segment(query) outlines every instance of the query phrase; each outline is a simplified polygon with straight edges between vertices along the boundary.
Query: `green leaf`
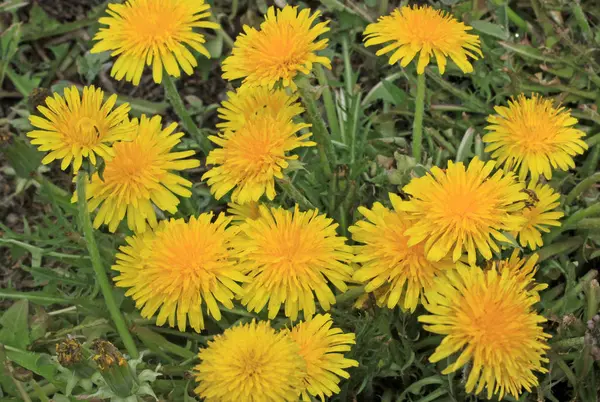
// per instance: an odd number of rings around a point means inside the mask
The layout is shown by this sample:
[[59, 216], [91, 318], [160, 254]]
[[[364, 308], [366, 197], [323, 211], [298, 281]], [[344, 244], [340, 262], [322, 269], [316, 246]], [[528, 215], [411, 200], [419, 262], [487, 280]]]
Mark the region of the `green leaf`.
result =
[[14, 137], [12, 144], [2, 150], [11, 167], [15, 170], [16, 175], [21, 178], [30, 179], [36, 172], [41, 163], [43, 155], [27, 141], [19, 137]]
[[61, 25], [58, 21], [48, 16], [46, 12], [36, 3], [34, 3], [30, 11], [29, 16], [29, 22], [24, 26], [24, 30], [27, 36], [33, 37], [43, 36], [45, 32], [49, 32], [55, 29]]
[[13, 24], [0, 35], [0, 87], [2, 83], [9, 64], [14, 56], [17, 52], [19, 43], [21, 38], [21, 24]]
[[30, 340], [28, 322], [29, 304], [27, 300], [20, 300], [12, 305], [2, 316], [0, 319], [0, 324], [2, 328], [0, 331], [0, 343], [20, 349], [25, 349], [30, 344]]
[[30, 352], [18, 350], [7, 350], [6, 355], [10, 360], [26, 369], [31, 371], [43, 377], [48, 381], [51, 382], [55, 381], [55, 377], [58, 371], [57, 363], [53, 361], [50, 355], [39, 353]]
[[87, 83], [90, 84], [93, 82], [100, 72], [103, 66], [110, 58], [110, 52], [92, 53], [88, 51], [84, 55], [77, 58], [77, 66], [79, 74], [84, 77]]
[[381, 82], [386, 91], [389, 96], [388, 100], [396, 106], [404, 105], [407, 101], [408, 96], [407, 96], [406, 92], [401, 89], [394, 84], [386, 80], [381, 81]]
[[473, 28], [481, 33], [503, 40], [507, 40], [509, 37], [509, 33], [501, 26], [497, 24], [491, 23], [486, 21], [482, 21], [478, 20], [479, 21], [471, 21], [470, 24]]
[[[218, 35], [213, 39], [206, 41], [205, 46], [208, 51], [213, 59], [217, 59], [222, 56], [223, 44], [223, 39], [222, 35]], [[200, 56], [203, 57], [205, 56]]]
[[15, 11], [20, 8], [27, 6], [29, 3], [29, 1], [13, 0], [8, 0], [0, 4], [0, 12], [4, 12]]

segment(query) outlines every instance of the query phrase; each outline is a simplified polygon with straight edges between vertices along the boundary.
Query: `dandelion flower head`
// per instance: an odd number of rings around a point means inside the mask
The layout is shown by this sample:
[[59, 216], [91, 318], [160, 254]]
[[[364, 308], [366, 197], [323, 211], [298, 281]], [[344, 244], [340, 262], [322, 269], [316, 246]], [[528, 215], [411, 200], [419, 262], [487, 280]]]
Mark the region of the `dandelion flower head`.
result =
[[491, 152], [492, 158], [497, 159], [499, 165], [504, 165], [504, 169], [518, 171], [519, 179], [524, 180], [529, 173], [532, 182], [537, 182], [541, 175], [551, 180], [553, 168], [565, 171], [575, 167], [573, 157], [584, 153], [588, 146], [582, 139], [585, 135], [583, 131], [576, 129], [577, 119], [571, 116], [570, 112], [563, 107], [554, 108], [552, 100], [543, 98], [536, 94], [528, 99], [522, 94], [508, 102], [508, 106], [495, 106], [496, 115], [489, 116], [487, 121], [491, 124], [485, 128], [490, 131], [482, 139], [487, 145], [484, 151]]
[[507, 237], [500, 232], [517, 230], [525, 222], [520, 212], [524, 206], [523, 200], [528, 196], [522, 191], [524, 185], [518, 182], [512, 174], [505, 174], [501, 171], [492, 172], [495, 164], [491, 161], [487, 162], [474, 158], [466, 168], [462, 162], [456, 163], [449, 161], [447, 170], [443, 170], [436, 166], [432, 167], [431, 172], [422, 177], [414, 179], [402, 189], [412, 197], [409, 201], [401, 203], [398, 208], [407, 212], [416, 222], [404, 232], [410, 239], [407, 245], [412, 246], [424, 241], [428, 260], [439, 261], [451, 252], [453, 261], [458, 261], [463, 253], [467, 252], [469, 264], [475, 264], [477, 251], [486, 259], [492, 259], [492, 251], [499, 252], [498, 241], [510, 243]]
[[261, 321], [229, 328], [221, 335], [217, 335], [208, 345], [199, 351], [200, 364], [195, 367], [195, 379], [199, 383], [195, 391], [199, 395], [207, 402], [297, 402], [304, 386], [303, 381], [306, 374], [306, 363], [299, 353], [299, 346], [283, 331], [277, 333], [267, 322]]
[[345, 282], [351, 280], [352, 268], [348, 265], [352, 259], [352, 248], [344, 243], [346, 239], [336, 234], [337, 224], [316, 210], [301, 212], [297, 205], [293, 211], [280, 208], [269, 208], [260, 205], [260, 218], [253, 220], [247, 220], [241, 227], [241, 234], [233, 241], [233, 249], [241, 267], [250, 279], [244, 286], [245, 293], [241, 302], [251, 311], [260, 312], [268, 303], [268, 312], [269, 320], [275, 318], [283, 303], [285, 315], [295, 321], [302, 310], [306, 319], [316, 313], [315, 296], [323, 309], [328, 310], [335, 301], [335, 296], [329, 286], [330, 281], [339, 291], [344, 291], [348, 288]]
[[123, 4], [109, 3], [107, 12], [110, 16], [100, 18], [99, 23], [106, 26], [101, 28], [94, 38], [97, 42], [92, 49], [92, 53], [111, 51], [111, 55], [117, 57], [110, 74], [117, 80], [125, 79], [138, 86], [145, 66], [152, 66], [153, 79], [157, 83], [162, 83], [163, 68], [169, 76], [179, 77], [182, 70], [190, 76], [193, 72], [193, 68], [197, 66], [197, 61], [190, 48], [209, 58], [210, 54], [204, 45], [206, 41], [204, 35], [193, 30], [197, 28], [220, 29], [219, 25], [206, 20], [210, 17], [210, 6], [203, 0], [128, 0]]
[[307, 74], [311, 71], [313, 64], [321, 64], [330, 69], [332, 64], [329, 59], [323, 56], [319, 56], [317, 52], [326, 48], [328, 40], [316, 38], [329, 30], [327, 21], [312, 25], [320, 14], [319, 10], [311, 15], [309, 8], [298, 11], [298, 7], [287, 6], [276, 11], [274, 7], [270, 7], [259, 30], [245, 25], [241, 34], [236, 39], [232, 53], [222, 64], [223, 78], [230, 80], [244, 78], [244, 84], [252, 86], [263, 86], [271, 88], [279, 82], [285, 87], [297, 88], [294, 79], [299, 73]]
[[[289, 166], [289, 161], [298, 159], [298, 155], [289, 155], [288, 153], [300, 147], [315, 146], [314, 142], [307, 140], [313, 134], [309, 133], [297, 135], [298, 131], [311, 126], [303, 123], [294, 123], [289, 116], [289, 112], [273, 113], [269, 107], [255, 113], [238, 131], [227, 131], [217, 136], [210, 136], [209, 139], [220, 147], [212, 150], [207, 157], [207, 164], [216, 165], [203, 175], [202, 179], [207, 181], [211, 192], [218, 200], [232, 189], [231, 198], [233, 202], [243, 204], [252, 201], [258, 201], [263, 194], [271, 201], [275, 196], [275, 178], [283, 178], [283, 170]], [[293, 109], [291, 104], [288, 108]]]
[[464, 73], [470, 73], [474, 69], [468, 58], [476, 59], [483, 56], [480, 49], [479, 36], [468, 33], [472, 28], [456, 20], [453, 16], [427, 6], [405, 6], [393, 11], [391, 15], [381, 17], [378, 21], [367, 26], [364, 32], [365, 38], [365, 46], [387, 44], [383, 48], [377, 51], [378, 56], [393, 52], [389, 60], [390, 65], [400, 62], [401, 66], [405, 67], [419, 54], [417, 66], [417, 74], [423, 74], [433, 55], [436, 59], [440, 74], [445, 72], [448, 57], [452, 59]]
[[152, 227], [157, 227], [157, 220], [153, 205], [165, 212], [176, 213], [179, 200], [176, 195], [190, 198], [192, 182], [172, 172], [199, 167], [199, 160], [185, 158], [194, 155], [194, 151], [171, 152], [172, 148], [179, 143], [183, 133], [173, 133], [178, 125], [174, 123], [162, 130], [161, 116], [147, 117], [142, 115], [136, 134], [131, 141], [114, 143], [114, 158], [106, 163], [102, 176], [95, 172], [86, 188], [86, 194], [90, 211], [99, 208], [93, 223], [96, 228], [106, 223], [110, 232], [114, 232], [122, 219], [126, 216], [129, 228], [136, 232], [143, 232], [148, 224]]
[[519, 243], [524, 247], [529, 247], [532, 251], [543, 245], [542, 232], [546, 233], [550, 232], [550, 227], [558, 227], [561, 225], [560, 220], [564, 215], [564, 213], [556, 210], [560, 203], [560, 194], [556, 192], [547, 184], [536, 183], [530, 182], [527, 188], [527, 193], [530, 199], [526, 202], [526, 206], [522, 211], [522, 215], [526, 220], [518, 231], [513, 233], [514, 236], [518, 235]]
[[418, 317], [426, 330], [445, 336], [430, 358], [430, 362], [437, 362], [460, 352], [454, 363], [450, 364], [442, 373], [449, 374], [470, 363], [465, 386], [467, 392], [478, 394], [486, 388], [488, 400], [495, 394], [501, 401], [506, 393], [518, 398], [523, 389], [529, 391], [539, 383], [534, 372], [548, 372], [542, 365], [548, 362], [544, 352], [549, 348], [546, 341], [550, 336], [544, 333], [541, 324], [546, 320], [532, 309], [538, 298], [526, 289], [532, 284], [511, 275], [510, 270], [504, 270], [500, 273], [494, 269], [483, 271], [476, 266], [469, 267], [459, 263], [456, 270], [446, 271], [446, 277], [436, 278], [434, 287], [426, 293], [425, 307], [430, 314]]
[[127, 245], [120, 248], [116, 264], [111, 268], [121, 274], [115, 278], [116, 286], [127, 288], [126, 296], [132, 296], [143, 318], [151, 318], [158, 310], [157, 325], [164, 325], [167, 321], [171, 327], [177, 326], [180, 331], [185, 331], [187, 323], [199, 333], [204, 327], [203, 309], [217, 321], [221, 319], [220, 304], [230, 309], [234, 307], [232, 300], [235, 296], [241, 294], [242, 289], [239, 283], [247, 280], [229, 254], [230, 243], [237, 233], [237, 228], [228, 226], [231, 219], [220, 214], [213, 223], [213, 213], [205, 213], [196, 218], [192, 216], [187, 223], [182, 219], [173, 219], [161, 222], [155, 231], [150, 230], [126, 239]]
[[302, 113], [304, 109], [297, 101], [298, 97], [294, 95], [288, 95], [285, 89], [270, 89], [266, 87], [249, 87], [244, 85], [234, 92], [232, 91], [228, 93], [228, 99], [222, 102], [221, 107], [217, 110], [219, 114], [219, 118], [225, 121], [217, 124], [217, 127], [224, 131], [236, 131], [243, 127], [248, 120], [252, 121], [253, 117], [263, 112], [270, 114], [274, 118], [279, 118], [283, 120], [289, 119], [290, 120]]
[[353, 279], [366, 283], [365, 292], [374, 292], [382, 288], [386, 288], [386, 292], [378, 298], [378, 302], [383, 298], [388, 308], [393, 308], [399, 304], [405, 309], [412, 311], [416, 309], [423, 289], [432, 285], [434, 277], [443, 271], [454, 267], [453, 259], [447, 256], [436, 262], [427, 260], [423, 242], [409, 246], [409, 237], [404, 234], [413, 224], [406, 212], [399, 210], [402, 201], [396, 194], [390, 194], [390, 199], [395, 210], [390, 210], [379, 203], [375, 203], [371, 209], [361, 207], [357, 210], [367, 219], [358, 221], [355, 225], [349, 228], [353, 238], [359, 245], [354, 247], [355, 261], [362, 266], [353, 274]]
[[310, 396], [319, 396], [322, 402], [328, 397], [340, 392], [339, 384], [340, 377], [348, 379], [349, 375], [345, 369], [358, 366], [358, 361], [344, 357], [344, 352], [348, 352], [355, 343], [355, 333], [344, 334], [341, 329], [332, 327], [333, 322], [329, 314], [323, 315], [319, 314], [309, 320], [300, 323], [293, 327], [289, 333], [291, 338], [300, 347], [300, 354], [306, 362], [307, 368], [306, 375], [304, 379], [305, 389], [302, 394], [302, 400], [311, 401]]
[[104, 92], [100, 89], [93, 86], [84, 87], [81, 95], [77, 87], [73, 86], [64, 90], [64, 97], [56, 93], [51, 97], [46, 98], [45, 105], [39, 106], [38, 110], [44, 117], [33, 115], [29, 117], [31, 125], [37, 128], [27, 134], [33, 145], [37, 145], [40, 151], [49, 153], [43, 158], [42, 163], [47, 164], [57, 159], [61, 159], [61, 169], [65, 170], [72, 163], [74, 172], [79, 171], [84, 158], [88, 158], [91, 164], [96, 165], [97, 156], [107, 160], [111, 159], [114, 154], [111, 146], [114, 141], [126, 140], [136, 132], [136, 124], [128, 119], [130, 107], [127, 102], [113, 110], [117, 100], [117, 94], [111, 95], [103, 104]]

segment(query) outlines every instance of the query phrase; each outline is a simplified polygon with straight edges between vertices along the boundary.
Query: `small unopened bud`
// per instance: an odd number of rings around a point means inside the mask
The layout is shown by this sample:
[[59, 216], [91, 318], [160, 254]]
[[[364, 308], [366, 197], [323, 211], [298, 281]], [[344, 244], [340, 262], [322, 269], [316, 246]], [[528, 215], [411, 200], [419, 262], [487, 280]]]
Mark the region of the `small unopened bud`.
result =
[[68, 367], [77, 363], [81, 361], [83, 357], [82, 352], [82, 346], [75, 338], [69, 338], [64, 341], [56, 344], [56, 350], [58, 362], [64, 367]]
[[589, 330], [593, 330], [595, 328], [595, 324], [593, 320], [588, 320], [587, 322], [587, 326]]
[[592, 318], [595, 323], [600, 322], [600, 315], [596, 314], [598, 315], [596, 315]]

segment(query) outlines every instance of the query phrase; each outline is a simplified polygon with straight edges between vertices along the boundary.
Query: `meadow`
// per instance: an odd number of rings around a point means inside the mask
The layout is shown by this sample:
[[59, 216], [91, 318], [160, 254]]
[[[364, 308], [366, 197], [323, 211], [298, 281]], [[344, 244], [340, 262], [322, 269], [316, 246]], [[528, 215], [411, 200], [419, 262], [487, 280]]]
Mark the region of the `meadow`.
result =
[[52, 0], [0, 0], [0, 401], [251, 401], [412, 401], [598, 401], [600, 393], [600, 287], [597, 267], [600, 255], [600, 74], [600, 6], [594, 0], [363, 0]]

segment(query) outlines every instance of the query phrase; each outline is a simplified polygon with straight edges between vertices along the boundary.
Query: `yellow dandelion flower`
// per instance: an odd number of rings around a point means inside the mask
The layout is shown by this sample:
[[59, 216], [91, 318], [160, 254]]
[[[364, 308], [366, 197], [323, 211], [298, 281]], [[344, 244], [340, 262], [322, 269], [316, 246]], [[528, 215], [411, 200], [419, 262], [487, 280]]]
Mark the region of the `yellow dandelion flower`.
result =
[[414, 179], [402, 189], [413, 198], [409, 201], [401, 203], [398, 208], [407, 212], [416, 222], [404, 232], [410, 238], [409, 247], [424, 241], [428, 260], [439, 261], [452, 251], [452, 259], [457, 262], [465, 250], [470, 264], [475, 264], [477, 250], [486, 259], [492, 259], [492, 251], [500, 252], [496, 241], [510, 242], [501, 231], [511, 231], [519, 229], [525, 220], [520, 213], [524, 205], [523, 201], [527, 196], [522, 190], [524, 185], [516, 181], [512, 174], [505, 174], [501, 171], [491, 174], [495, 164], [491, 161], [486, 163], [475, 157], [466, 169], [462, 162], [456, 163], [449, 161], [446, 171], [434, 166], [426, 176]]
[[335, 297], [327, 282], [331, 282], [340, 291], [348, 290], [345, 281], [351, 280], [352, 268], [348, 265], [352, 258], [352, 248], [344, 243], [346, 239], [337, 235], [336, 230], [338, 225], [324, 215], [320, 215], [316, 209], [301, 213], [297, 205], [293, 212], [279, 208], [270, 208], [260, 205], [260, 218], [253, 220], [247, 220], [241, 227], [241, 234], [232, 242], [234, 252], [244, 272], [249, 276], [250, 280], [244, 287], [245, 293], [241, 302], [251, 311], [259, 312], [268, 304], [268, 315], [270, 319], [275, 318], [283, 303], [285, 307], [285, 315], [295, 321], [300, 310], [304, 312], [304, 317], [308, 318], [315, 314], [316, 309], [314, 295], [323, 309], [328, 310], [335, 301]]
[[534, 277], [537, 271], [537, 263], [539, 259], [539, 255], [534, 253], [527, 258], [520, 258], [519, 255], [520, 251], [518, 249], [514, 249], [509, 259], [498, 261], [493, 261], [491, 267], [496, 270], [501, 274], [504, 270], [508, 270], [511, 277], [515, 277], [518, 281], [530, 283], [528, 290], [539, 300], [539, 292], [547, 288], [549, 285], [535, 282]]
[[486, 387], [488, 400], [495, 393], [501, 401], [507, 392], [517, 399], [524, 388], [528, 391], [539, 383], [533, 371], [544, 373], [548, 371], [541, 364], [548, 362], [544, 351], [549, 348], [545, 340], [551, 336], [544, 333], [541, 324], [547, 320], [535, 312], [533, 306], [538, 299], [525, 289], [532, 284], [511, 275], [510, 270], [503, 270], [501, 274], [494, 269], [483, 272], [479, 267], [458, 264], [456, 270], [446, 271], [445, 277], [436, 278], [434, 287], [426, 293], [426, 308], [431, 315], [421, 315], [418, 320], [426, 324], [424, 328], [428, 331], [446, 336], [430, 358], [430, 362], [437, 362], [460, 352], [455, 362], [448, 366], [442, 373], [450, 374], [470, 362], [466, 386], [466, 392], [478, 394]]
[[309, 395], [318, 396], [324, 402], [325, 396], [329, 397], [340, 392], [339, 383], [341, 377], [346, 379], [350, 376], [344, 369], [358, 366], [358, 361], [345, 358], [343, 352], [348, 352], [355, 343], [355, 333], [344, 334], [340, 328], [332, 328], [333, 322], [329, 314], [322, 315], [320, 314], [307, 321], [300, 323], [293, 327], [289, 333], [290, 337], [300, 347], [300, 354], [306, 363], [307, 371], [304, 379], [305, 389], [302, 393], [302, 400], [311, 401]]
[[93, 86], [84, 87], [82, 97], [77, 87], [73, 86], [64, 90], [64, 98], [56, 93], [51, 97], [46, 98], [44, 106], [40, 106], [36, 109], [45, 117], [31, 115], [29, 118], [31, 125], [39, 129], [28, 132], [27, 136], [32, 138], [31, 144], [37, 145], [41, 152], [51, 151], [43, 158], [42, 163], [47, 164], [57, 159], [62, 159], [61, 168], [63, 171], [72, 163], [74, 172], [79, 170], [85, 157], [93, 164], [96, 165], [96, 155], [108, 160], [114, 155], [111, 145], [114, 141], [126, 140], [135, 133], [136, 127], [135, 123], [128, 120], [129, 104], [125, 103], [113, 110], [117, 100], [117, 95], [111, 95], [103, 105], [104, 92], [100, 89]]
[[283, 331], [278, 333], [266, 322], [254, 322], [227, 329], [222, 335], [217, 335], [214, 340], [209, 342], [207, 347], [200, 350], [199, 355], [201, 363], [195, 367], [195, 379], [199, 384], [194, 391], [207, 402], [297, 402], [303, 387], [303, 379], [306, 374], [306, 364], [299, 354], [299, 346]]
[[499, 164], [504, 166], [506, 170], [518, 170], [519, 179], [524, 180], [530, 173], [532, 182], [537, 182], [540, 175], [551, 178], [553, 169], [560, 169], [566, 171], [575, 167], [573, 156], [583, 154], [588, 147], [582, 139], [585, 135], [583, 131], [576, 129], [577, 119], [571, 116], [570, 111], [562, 107], [557, 109], [553, 107], [552, 100], [543, 98], [535, 93], [530, 99], [521, 94], [514, 100], [509, 101], [508, 107], [502, 106], [495, 107], [496, 115], [489, 116], [487, 121], [491, 124], [485, 128], [491, 132], [483, 136], [483, 141], [488, 144], [484, 150], [492, 153], [492, 158], [497, 159]]
[[165, 212], [176, 213], [179, 200], [174, 194], [184, 197], [190, 197], [192, 183], [172, 172], [198, 167], [199, 160], [185, 158], [194, 155], [195, 151], [170, 152], [173, 147], [179, 143], [183, 133], [173, 133], [177, 126], [175, 122], [163, 130], [160, 115], [149, 118], [142, 116], [137, 133], [132, 141], [114, 143], [114, 158], [106, 164], [102, 177], [96, 172], [86, 188], [89, 211], [99, 208], [93, 223], [95, 229], [106, 223], [110, 232], [114, 232], [122, 219], [126, 216], [129, 229], [142, 233], [148, 224], [152, 227], [157, 227], [157, 220], [153, 205]]
[[260, 204], [256, 202], [251, 202], [244, 204], [228, 203], [228, 212], [232, 217], [232, 222], [237, 223], [243, 223], [248, 219], [255, 220], [260, 217], [260, 210], [259, 208]]
[[293, 80], [298, 73], [309, 74], [313, 64], [321, 64], [330, 69], [332, 64], [329, 59], [315, 53], [326, 48], [329, 39], [316, 40], [318, 36], [329, 31], [328, 21], [311, 26], [320, 14], [318, 10], [310, 16], [310, 9], [304, 9], [298, 12], [298, 7], [287, 6], [276, 11], [274, 7], [270, 7], [259, 30], [245, 25], [241, 34], [237, 38], [231, 55], [222, 62], [223, 78], [230, 80], [244, 78], [244, 84], [251, 86], [265, 86], [271, 88], [277, 83], [281, 82], [285, 87], [297, 88]]
[[288, 95], [286, 91], [282, 89], [270, 89], [266, 87], [249, 87], [244, 85], [235, 92], [229, 92], [227, 100], [222, 102], [222, 106], [217, 110], [220, 119], [224, 120], [224, 122], [218, 123], [217, 127], [224, 131], [236, 131], [243, 127], [248, 120], [250, 120], [263, 110], [276, 118], [285, 119], [291, 119], [302, 113], [304, 109], [297, 101], [298, 97], [294, 95]]
[[288, 155], [287, 153], [297, 148], [317, 145], [313, 141], [306, 141], [312, 134], [308, 133], [297, 136], [297, 132], [311, 125], [300, 123], [295, 123], [282, 114], [274, 117], [266, 108], [248, 120], [244, 126], [237, 131], [228, 131], [218, 136], [209, 136], [210, 140], [221, 147], [212, 150], [207, 157], [207, 164], [216, 165], [203, 175], [202, 179], [207, 181], [211, 192], [217, 200], [233, 189], [231, 201], [242, 204], [258, 200], [264, 193], [270, 201], [275, 197], [275, 178], [283, 178], [283, 170], [289, 166], [288, 161], [298, 159], [298, 155]]
[[161, 222], [155, 231], [149, 231], [126, 239], [128, 245], [120, 248], [113, 270], [121, 273], [114, 280], [118, 287], [131, 288], [125, 293], [135, 300], [137, 309], [141, 309], [141, 317], [150, 318], [160, 309], [157, 319], [157, 325], [162, 325], [168, 322], [171, 327], [177, 326], [180, 331], [185, 331], [188, 320], [191, 327], [199, 333], [204, 327], [204, 319], [202, 309], [205, 305], [208, 314], [218, 320], [222, 319], [219, 304], [233, 309], [232, 299], [243, 291], [238, 283], [247, 280], [237, 266], [237, 262], [229, 256], [230, 243], [237, 233], [237, 227], [227, 227], [232, 219], [220, 214], [213, 223], [213, 213], [203, 213], [198, 218], [192, 217], [187, 223], [182, 219], [173, 219]]
[[473, 67], [468, 58], [477, 59], [483, 56], [480, 49], [479, 36], [468, 33], [472, 28], [456, 20], [453, 16], [427, 6], [405, 6], [393, 11], [391, 15], [380, 17], [378, 21], [367, 26], [364, 32], [365, 38], [365, 46], [377, 45], [387, 43], [385, 47], [377, 51], [377, 56], [393, 52], [388, 62], [391, 66], [399, 61], [402, 67], [406, 67], [415, 57], [419, 53], [417, 68], [417, 73], [422, 75], [432, 56], [436, 59], [440, 74], [444, 74], [448, 56], [465, 73], [473, 72]]
[[563, 212], [554, 210], [560, 205], [560, 194], [554, 192], [550, 185], [530, 182], [527, 189], [530, 199], [527, 206], [523, 209], [522, 214], [526, 221], [517, 232], [512, 233], [517, 236], [522, 247], [529, 247], [532, 251], [543, 245], [542, 232], [546, 233], [550, 231], [549, 227], [553, 226], [557, 227], [561, 225], [559, 219], [564, 216]]
[[129, 81], [138, 86], [145, 66], [152, 66], [153, 79], [157, 83], [162, 83], [163, 69], [171, 76], [180, 77], [180, 69], [190, 76], [197, 65], [196, 57], [190, 52], [189, 47], [210, 59], [210, 54], [204, 45], [206, 41], [203, 34], [193, 31], [194, 28], [220, 29], [219, 25], [206, 20], [210, 15], [210, 6], [203, 0], [128, 0], [123, 4], [109, 3], [107, 11], [109, 17], [100, 18], [99, 23], [108, 27], [101, 27], [93, 39], [99, 41], [92, 48], [91, 53], [112, 51], [111, 55], [117, 57], [110, 74], [116, 79]]
[[438, 262], [429, 261], [426, 257], [424, 242], [409, 246], [409, 237], [403, 234], [413, 225], [407, 213], [399, 210], [402, 201], [396, 194], [389, 194], [390, 198], [395, 210], [391, 211], [378, 202], [373, 205], [372, 210], [361, 206], [358, 210], [367, 219], [359, 221], [349, 229], [357, 243], [363, 243], [354, 248], [355, 257], [354, 261], [361, 264], [361, 268], [354, 272], [353, 279], [366, 284], [365, 291], [371, 293], [386, 286], [387, 291], [378, 298], [378, 302], [383, 299], [388, 308], [393, 308], [400, 304], [403, 308], [414, 312], [418, 304], [423, 289], [431, 286], [435, 276], [444, 270], [454, 268], [454, 263], [449, 256], [443, 258]]

